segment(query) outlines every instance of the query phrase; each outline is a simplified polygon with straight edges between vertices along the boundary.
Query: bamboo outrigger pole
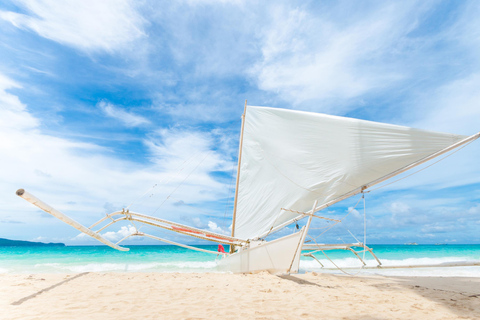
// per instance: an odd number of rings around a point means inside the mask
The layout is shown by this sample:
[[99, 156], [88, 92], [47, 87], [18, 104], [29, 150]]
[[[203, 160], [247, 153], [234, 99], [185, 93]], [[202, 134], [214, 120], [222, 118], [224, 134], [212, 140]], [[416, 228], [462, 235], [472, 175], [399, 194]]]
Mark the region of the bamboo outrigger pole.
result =
[[[238, 197], [238, 192], [240, 173], [241, 160], [242, 154], [243, 138], [245, 119], [247, 107], [247, 100], [245, 100], [244, 113], [243, 111], [242, 118], [241, 132], [240, 136], [239, 149], [238, 163], [237, 174], [235, 191], [234, 204], [233, 214], [232, 225], [232, 231], [231, 236], [234, 237], [235, 231], [236, 213]], [[234, 250], [234, 248], [233, 244], [230, 248], [230, 249], [231, 254]]]
[[129, 248], [121, 247], [104, 238], [100, 234], [89, 229], [57, 210], [52, 207], [34, 196], [23, 189], [17, 189], [16, 194], [39, 208], [48, 213], [52, 215], [62, 221], [70, 225], [76, 229], [82, 232], [115, 249], [122, 251], [129, 251]]

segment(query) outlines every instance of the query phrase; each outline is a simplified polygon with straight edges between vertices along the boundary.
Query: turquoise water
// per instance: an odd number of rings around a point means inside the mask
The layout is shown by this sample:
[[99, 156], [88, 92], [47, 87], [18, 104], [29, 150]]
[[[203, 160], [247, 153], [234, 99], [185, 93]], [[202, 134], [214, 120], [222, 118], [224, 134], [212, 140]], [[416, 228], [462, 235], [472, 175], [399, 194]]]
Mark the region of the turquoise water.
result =
[[[219, 258], [214, 255], [190, 250], [174, 246], [129, 246], [130, 251], [126, 252], [117, 251], [105, 246], [32, 247], [0, 247], [0, 273], [65, 273], [90, 272], [218, 272], [216, 262]], [[480, 245], [370, 245], [384, 266], [395, 265], [419, 265], [436, 264], [448, 262], [463, 262], [480, 261]], [[362, 264], [353, 254], [347, 251], [327, 251], [330, 261], [320, 252], [315, 255], [326, 268], [323, 268], [311, 258], [303, 257], [300, 264], [301, 272], [309, 271], [324, 272], [340, 272], [327, 269], [334, 267], [331, 261], [342, 268], [359, 268]], [[453, 268], [423, 268], [419, 269], [371, 270], [362, 270], [361, 273], [370, 273], [392, 275], [422, 275], [467, 276], [480, 277], [480, 267], [457, 267]], [[365, 258], [368, 266], [375, 266], [376, 262], [367, 251]], [[206, 249], [216, 251], [217, 245], [210, 246], [198, 246]]]

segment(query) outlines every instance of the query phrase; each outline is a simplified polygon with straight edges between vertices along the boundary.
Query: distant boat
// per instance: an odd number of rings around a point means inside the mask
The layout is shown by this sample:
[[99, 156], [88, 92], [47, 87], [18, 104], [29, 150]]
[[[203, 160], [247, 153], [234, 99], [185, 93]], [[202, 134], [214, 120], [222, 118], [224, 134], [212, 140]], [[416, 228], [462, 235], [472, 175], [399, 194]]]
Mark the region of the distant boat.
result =
[[[255, 272], [264, 270], [277, 273], [298, 273], [302, 249], [314, 250], [304, 255], [317, 260], [312, 253], [330, 250], [350, 250], [365, 264], [353, 247], [359, 247], [375, 256], [365, 243], [343, 244], [304, 244], [313, 217], [337, 223], [342, 221], [320, 216], [317, 212], [355, 195], [362, 194], [369, 188], [479, 138], [480, 133], [471, 136], [467, 136], [421, 130], [408, 127], [302, 111], [249, 106], [245, 103], [240, 138], [237, 175], [231, 236], [227, 236], [123, 209], [112, 213], [87, 228], [22, 189], [17, 190], [17, 195], [84, 233], [118, 250], [125, 251], [130, 249], [117, 245], [131, 236], [143, 236], [191, 249], [223, 256], [218, 263], [221, 269], [236, 272]], [[104, 238], [100, 232], [115, 223], [123, 220], [139, 222], [204, 240], [229, 245], [231, 250], [226, 253], [220, 245], [218, 252], [181, 244], [141, 232], [137, 229], [115, 244]], [[274, 240], [265, 241], [268, 236], [304, 218], [308, 218], [306, 225], [298, 231]], [[102, 228], [92, 230], [102, 223], [106, 223]], [[413, 242], [406, 245], [418, 245]]]
[[415, 242], [411, 242], [409, 243], [405, 243], [405, 245], [419, 245]]

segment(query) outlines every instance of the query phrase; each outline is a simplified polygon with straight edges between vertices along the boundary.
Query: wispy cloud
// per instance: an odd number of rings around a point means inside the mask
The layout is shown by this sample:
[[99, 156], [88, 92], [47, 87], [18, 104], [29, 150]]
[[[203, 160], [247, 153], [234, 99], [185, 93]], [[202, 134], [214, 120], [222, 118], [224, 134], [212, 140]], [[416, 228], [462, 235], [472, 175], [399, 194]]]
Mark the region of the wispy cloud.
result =
[[216, 233], [228, 235], [230, 232], [227, 230], [225, 230], [219, 226], [214, 222], [213, 221], [209, 221], [208, 223], [208, 227], [209, 231], [215, 232]]
[[[0, 73], [0, 127], [4, 130], [10, 129], [15, 130], [29, 129], [34, 128], [39, 125], [39, 121], [29, 114], [26, 110], [26, 106], [22, 103], [18, 97], [8, 92], [6, 90], [17, 88], [21, 88], [21, 85], [11, 79]], [[8, 141], [2, 139], [3, 143], [9, 143]]]
[[[135, 227], [131, 225], [127, 225], [129, 226], [123, 226], [117, 231], [109, 231], [102, 234], [102, 236], [109, 240], [113, 241], [117, 241], [122, 239], [132, 234], [136, 231]], [[132, 238], [135, 239], [135, 237]]]
[[150, 121], [143, 117], [132, 113], [127, 112], [117, 107], [110, 103], [104, 101], [100, 101], [97, 105], [106, 115], [112, 118], [116, 119], [120, 121], [125, 125], [129, 127], [136, 127], [144, 125], [150, 124]]
[[270, 23], [262, 32], [263, 39], [262, 46], [263, 59], [250, 70], [261, 89], [274, 92], [294, 106], [326, 112], [341, 114], [363, 104], [362, 99], [366, 95], [392, 88], [409, 78], [415, 66], [410, 59], [416, 53], [411, 50], [413, 40], [408, 36], [418, 25], [418, 21], [428, 7], [427, 3], [420, 4], [412, 2], [404, 3], [383, 3], [378, 6], [365, 6], [347, 5], [341, 2], [312, 11], [304, 7], [278, 6], [273, 9]]
[[48, 0], [38, 1], [25, 0], [19, 2], [19, 6], [29, 12], [25, 14], [6, 11], [0, 11], [0, 18], [11, 22], [16, 27], [33, 31], [46, 38], [87, 52], [104, 51], [111, 52], [123, 48], [132, 41], [145, 35], [144, 30], [145, 22], [137, 12], [133, 3], [127, 0], [114, 1], [77, 0], [61, 1]]
[[[159, 134], [153, 134], [150, 140], [145, 141], [153, 161], [141, 166], [134, 162], [115, 158], [107, 148], [96, 145], [53, 136], [42, 132], [39, 120], [28, 112], [26, 105], [22, 104], [17, 96], [10, 94], [5, 90], [21, 86], [3, 75], [1, 79], [0, 101], [5, 101], [4, 107], [0, 108], [0, 120], [4, 125], [0, 126], [0, 154], [0, 167], [9, 168], [1, 173], [0, 193], [6, 195], [7, 203], [4, 209], [8, 211], [16, 211], [20, 205], [22, 212], [16, 216], [19, 222], [51, 224], [40, 215], [31, 215], [36, 209], [14, 195], [15, 190], [21, 187], [25, 188], [69, 215], [75, 216], [81, 212], [81, 222], [89, 224], [101, 214], [107, 201], [109, 209], [120, 208], [127, 205], [152, 185], [158, 183], [154, 191], [156, 197], [144, 199], [135, 203], [138, 211], [151, 214], [169, 194], [194, 204], [217, 199], [226, 195], [224, 184], [211, 176], [213, 170], [222, 170], [227, 165], [218, 151], [211, 150], [213, 141], [211, 135], [193, 131], [184, 132], [178, 129], [164, 130]], [[176, 208], [173, 201], [167, 201], [156, 214], [175, 219], [179, 213], [196, 212], [191, 208]], [[191, 159], [179, 174], [179, 164]]]

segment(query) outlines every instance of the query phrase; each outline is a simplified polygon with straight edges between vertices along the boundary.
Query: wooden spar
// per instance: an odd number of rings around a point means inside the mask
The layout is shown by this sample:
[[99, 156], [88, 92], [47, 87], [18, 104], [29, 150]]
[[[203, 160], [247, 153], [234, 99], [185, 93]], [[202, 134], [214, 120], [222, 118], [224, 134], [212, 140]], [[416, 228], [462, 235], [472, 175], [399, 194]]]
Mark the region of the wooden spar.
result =
[[307, 234], [313, 217], [314, 215], [314, 210], [317, 204], [318, 200], [315, 200], [314, 204], [312, 208], [313, 213], [310, 215], [306, 225], [303, 229], [303, 233], [297, 246], [297, 248], [294, 255], [291, 263], [289, 269], [288, 267], [287, 273], [290, 273], [292, 267], [296, 257], [298, 250], [300, 250], [300, 254]]
[[88, 235], [109, 246], [115, 249], [122, 251], [128, 251], [128, 248], [121, 247], [111, 242], [100, 235], [100, 234], [89, 229], [47, 204], [34, 196], [23, 189], [16, 190], [16, 194], [39, 208], [44, 211], [52, 215], [62, 221], [70, 225], [76, 229]]
[[205, 240], [231, 245], [240, 245], [243, 243], [228, 240], [225, 238], [215, 237], [215, 238], [211, 236], [203, 234], [197, 234], [199, 233], [194, 234], [189, 232], [184, 231], [176, 230], [171, 226], [164, 225], [151, 221], [150, 221], [135, 217], [134, 214], [130, 217], [125, 220], [140, 222], [141, 223], [150, 225], [156, 227], [162, 228], [167, 230], [172, 231], [192, 237], [194, 237], [200, 239]]
[[[244, 112], [242, 115], [242, 121], [240, 138], [239, 147], [238, 165], [237, 170], [237, 174], [235, 191], [234, 204], [232, 223], [232, 231], [231, 236], [234, 237], [235, 235], [236, 212], [237, 208], [239, 183], [240, 173], [241, 160], [242, 154], [243, 138], [245, 119], [247, 108], [247, 100], [245, 100]], [[232, 245], [230, 251], [233, 252], [233, 247]]]
[[289, 209], [281, 208], [281, 210], [296, 213], [303, 216], [312, 216], [317, 218], [326, 220], [336, 222], [341, 222], [341, 220], [336, 219], [328, 218], [321, 216], [316, 215], [311, 213], [307, 213], [294, 210]]
[[182, 234], [200, 239], [205, 240], [231, 245], [240, 245], [245, 242], [241, 240], [218, 234], [199, 229], [188, 227], [187, 226], [181, 227], [175, 226], [180, 224], [157, 218], [135, 213], [135, 212], [118, 211], [108, 215], [110, 217], [117, 215], [129, 215], [114, 220], [109, 223], [96, 231], [97, 233], [105, 229], [111, 225], [119, 221], [124, 220], [136, 221], [141, 223], [146, 224]]
[[[413, 168], [437, 157], [463, 145], [473, 141], [480, 137], [480, 132], [470, 136], [456, 143], [413, 163], [368, 183], [345, 194], [339, 197], [321, 205], [313, 210], [316, 212], [322, 210], [339, 202], [343, 200], [358, 194], [362, 192], [366, 189], [378, 184], [384, 181], [400, 174]], [[303, 219], [307, 215], [312, 214], [312, 209], [300, 217], [296, 217], [290, 220], [285, 222], [280, 225], [257, 237], [256, 239], [262, 238], [269, 234], [271, 234], [297, 221]]]
[[[110, 219], [110, 222], [94, 232], [98, 232], [97, 233], [105, 229], [115, 223], [122, 220], [132, 220], [145, 223], [146, 220], [139, 220], [134, 217], [138, 217], [155, 221], [164, 224], [164, 225], [156, 223], [154, 226], [162, 228], [179, 233], [186, 234], [184, 235], [195, 236], [191, 234], [199, 234], [203, 236], [202, 239], [213, 241], [216, 239], [222, 240], [222, 243], [227, 244], [232, 244], [230, 243], [238, 244], [245, 243], [246, 240], [235, 238], [201, 229], [196, 228], [163, 219], [134, 212], [127, 210], [121, 211], [116, 211], [112, 213], [108, 214], [103, 218], [92, 225], [89, 229], [93, 227], [106, 220]], [[121, 215], [124, 217], [115, 219], [113, 217], [117, 215]]]
[[[190, 230], [188, 236], [191, 233], [199, 233], [203, 234], [208, 237], [209, 236], [217, 238], [221, 238], [227, 240], [225, 243], [230, 243], [234, 242], [241, 243], [247, 241], [240, 239], [223, 235], [208, 231], [192, 227], [177, 223], [151, 216], [141, 214], [133, 212], [125, 212], [129, 215], [133, 217], [137, 216], [145, 219], [149, 219], [169, 225], [168, 229], [175, 232], [182, 233], [181, 229]], [[174, 229], [173, 226], [177, 227], [177, 230]]]
[[227, 255], [220, 252], [210, 251], [212, 250], [207, 250], [191, 246], [185, 245], [175, 242], [171, 241], [161, 238], [151, 235], [143, 233], [139, 233], [137, 234], [133, 234], [131, 235], [138, 236], [145, 236], [154, 239], [164, 242], [174, 245], [182, 247], [193, 250], [198, 251], [214, 254], [219, 255]]
[[[187, 226], [173, 222], [149, 216], [123, 210], [114, 212], [101, 219], [88, 228], [80, 224], [69, 217], [34, 196], [23, 189], [20, 189], [15, 193], [19, 196], [62, 221], [82, 232], [115, 249], [122, 251], [128, 251], [128, 248], [121, 247], [111, 242], [100, 235], [100, 232], [115, 223], [123, 220], [136, 221], [194, 237], [206, 240], [232, 245], [233, 244], [240, 245], [246, 241], [227, 236]], [[113, 220], [98, 230], [94, 231], [91, 228], [108, 219]], [[123, 215], [123, 217], [116, 219], [112, 218], [116, 215]], [[157, 223], [143, 219], [147, 219], [159, 222]], [[128, 237], [127, 237], [118, 242], [120, 243]]]
[[377, 262], [379, 268], [382, 264], [378, 258], [373, 252], [372, 249], [362, 243], [352, 243], [348, 244], [344, 243], [342, 244], [304, 244], [302, 249], [307, 250], [314, 250], [307, 253], [303, 254], [303, 256], [308, 256], [312, 258], [318, 262], [324, 267], [323, 265], [313, 254], [318, 252], [322, 252], [328, 260], [329, 260], [333, 263], [325, 252], [329, 250], [347, 250], [353, 253], [362, 263], [365, 267], [366, 263], [364, 261], [352, 247], [360, 247], [364, 250], [359, 252], [364, 252], [368, 251]]
[[[416, 265], [394, 266], [383, 266], [385, 265], [377, 266], [363, 266], [362, 269], [374, 269], [378, 270], [385, 269], [401, 269], [420, 268], [424, 268], [455, 267], [476, 266], [480, 266], [480, 261], [474, 261], [470, 262], [464, 261], [466, 262], [448, 262], [437, 264]], [[358, 267], [342, 267], [343, 270], [354, 269], [358, 269]], [[336, 268], [322, 268], [325, 270], [334, 270], [338, 268]]]

